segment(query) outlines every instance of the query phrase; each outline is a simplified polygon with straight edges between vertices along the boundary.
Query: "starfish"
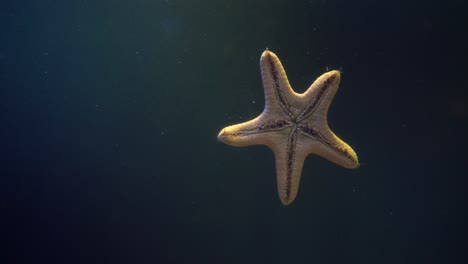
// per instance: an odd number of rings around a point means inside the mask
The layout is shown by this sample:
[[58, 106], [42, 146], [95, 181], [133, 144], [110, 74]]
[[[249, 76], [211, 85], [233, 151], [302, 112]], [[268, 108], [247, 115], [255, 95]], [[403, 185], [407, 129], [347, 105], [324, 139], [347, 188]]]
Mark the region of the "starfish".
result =
[[220, 141], [233, 146], [266, 145], [274, 152], [276, 167], [278, 195], [283, 205], [289, 205], [295, 198], [297, 194], [304, 160], [310, 154], [317, 154], [345, 168], [357, 168], [359, 165], [356, 153], [350, 146], [336, 136], [329, 128], [327, 118], [328, 109], [339, 85], [341, 72], [334, 70], [321, 75], [303, 94], [296, 93], [290, 85], [286, 74], [280, 61], [276, 55], [266, 49], [260, 57], [260, 65], [265, 97], [265, 109], [257, 118], [240, 124], [229, 126], [221, 130], [217, 138]]

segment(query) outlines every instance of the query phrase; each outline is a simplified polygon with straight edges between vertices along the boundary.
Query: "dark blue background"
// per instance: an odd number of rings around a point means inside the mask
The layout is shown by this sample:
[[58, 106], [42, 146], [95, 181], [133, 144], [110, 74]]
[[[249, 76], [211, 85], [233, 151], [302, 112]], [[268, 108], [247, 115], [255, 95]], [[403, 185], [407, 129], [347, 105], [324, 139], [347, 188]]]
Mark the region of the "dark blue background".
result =
[[[467, 232], [466, 164], [467, 76], [466, 4], [462, 1], [336, 1], [332, 0], [294, 1], [278, 0], [236, 1], [137, 0], [7, 1], [0, 7], [0, 243], [0, 263], [462, 263], [466, 262]], [[329, 122], [332, 129], [355, 149], [363, 165], [357, 170], [346, 170], [316, 156], [309, 157], [305, 164], [298, 197], [291, 206], [283, 207], [277, 197], [273, 154], [266, 147], [232, 148], [216, 141], [217, 132], [225, 126], [253, 118], [262, 111], [264, 102], [258, 63], [260, 55], [267, 47], [279, 56], [296, 91], [302, 92], [326, 69], [342, 70], [341, 87], [330, 109]]]

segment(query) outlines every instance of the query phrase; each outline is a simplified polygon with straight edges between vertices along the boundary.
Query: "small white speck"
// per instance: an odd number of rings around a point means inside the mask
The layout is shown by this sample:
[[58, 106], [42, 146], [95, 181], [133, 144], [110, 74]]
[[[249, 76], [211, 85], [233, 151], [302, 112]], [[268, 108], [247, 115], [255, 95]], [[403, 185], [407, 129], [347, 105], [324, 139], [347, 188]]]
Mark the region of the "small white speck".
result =
[[256, 102], [257, 101], [252, 101], [252, 104], [255, 104]]

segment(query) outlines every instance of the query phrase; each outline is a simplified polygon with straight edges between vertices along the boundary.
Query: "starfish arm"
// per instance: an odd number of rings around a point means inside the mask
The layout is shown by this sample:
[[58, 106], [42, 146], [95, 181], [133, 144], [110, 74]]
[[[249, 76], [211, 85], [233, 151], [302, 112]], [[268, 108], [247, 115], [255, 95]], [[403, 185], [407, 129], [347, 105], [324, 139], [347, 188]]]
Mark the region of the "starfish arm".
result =
[[271, 146], [275, 144], [276, 138], [285, 132], [281, 132], [292, 125], [286, 120], [279, 118], [271, 118], [264, 114], [252, 120], [242, 123], [226, 127], [218, 134], [218, 140], [229, 145], [236, 146], [263, 145]]
[[359, 167], [358, 157], [354, 150], [346, 143], [335, 135], [329, 128], [327, 124], [323, 123], [316, 127], [305, 124], [300, 125], [299, 131], [302, 135], [300, 138], [300, 145], [307, 149], [308, 149], [308, 154], [316, 154], [325, 158], [335, 163], [336, 164], [346, 168], [355, 168]]
[[326, 73], [317, 78], [304, 94], [301, 94], [300, 97], [303, 105], [303, 109], [298, 116], [297, 121], [299, 122], [310, 117], [313, 118], [321, 118], [326, 120], [328, 109], [338, 89], [340, 81], [340, 72], [335, 70]]
[[273, 151], [275, 155], [276, 172], [277, 180], [277, 189], [279, 197], [283, 205], [288, 205], [293, 202], [298, 192], [301, 175], [304, 161], [308, 154], [308, 149], [303, 146], [299, 140], [300, 135], [297, 129], [293, 128], [288, 130], [288, 135], [287, 135], [270, 147]]
[[295, 93], [291, 87], [284, 69], [278, 57], [273, 53], [267, 50], [265, 50], [261, 56], [260, 61], [260, 65], [265, 97], [265, 112], [271, 113], [279, 116], [279, 114], [288, 116], [292, 119], [294, 115], [291, 106], [291, 102], [294, 101], [294, 95]]
[[351, 169], [359, 167], [358, 157], [354, 150], [346, 143], [332, 133], [332, 134], [330, 142], [331, 142], [331, 146], [326, 146], [328, 145], [323, 144], [314, 151], [314, 153], [323, 157], [331, 161], [340, 166]]
[[218, 135], [217, 139], [222, 142], [229, 145], [234, 146], [247, 146], [251, 145], [262, 144], [262, 142], [259, 142], [258, 139], [257, 134], [250, 132], [257, 130], [258, 126], [257, 123], [261, 120], [261, 116], [260, 116], [252, 120], [242, 123], [234, 125], [229, 126], [222, 129]]

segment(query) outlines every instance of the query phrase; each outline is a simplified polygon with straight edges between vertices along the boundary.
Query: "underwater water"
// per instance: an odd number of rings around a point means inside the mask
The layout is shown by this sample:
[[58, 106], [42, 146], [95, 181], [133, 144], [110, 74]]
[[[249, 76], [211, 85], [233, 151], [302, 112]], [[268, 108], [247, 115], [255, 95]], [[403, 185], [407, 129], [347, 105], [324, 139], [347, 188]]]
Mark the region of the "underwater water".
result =
[[[133, 0], [7, 1], [0, 7], [0, 242], [0, 263], [381, 263], [465, 263], [467, 239], [467, 144], [467, 41], [464, 37], [467, 22], [465, 1], [365, 1], [324, 0], [292, 1], [277, 0], [233, 1]], [[259, 64], [260, 56], [266, 48], [280, 57], [294, 91], [303, 92], [322, 74], [330, 70], [341, 71], [340, 87], [330, 106], [328, 117], [330, 128], [356, 151], [360, 164], [358, 169], [346, 169], [316, 155], [309, 156], [304, 163], [298, 195], [290, 205], [284, 206], [278, 198], [274, 153], [266, 146], [232, 147], [217, 141], [217, 135], [223, 127], [253, 119], [262, 112], [265, 104]]]

